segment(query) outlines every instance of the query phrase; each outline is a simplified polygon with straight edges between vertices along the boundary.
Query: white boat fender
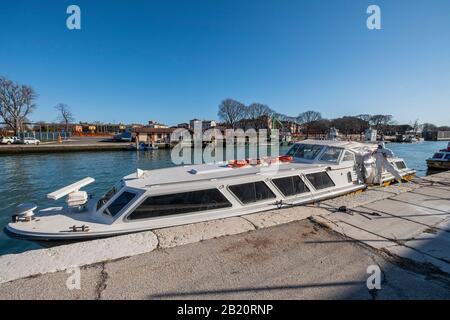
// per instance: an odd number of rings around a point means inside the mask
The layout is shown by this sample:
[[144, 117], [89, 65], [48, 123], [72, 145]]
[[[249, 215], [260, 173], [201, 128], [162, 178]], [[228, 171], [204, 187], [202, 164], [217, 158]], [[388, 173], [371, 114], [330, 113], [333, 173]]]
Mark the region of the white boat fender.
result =
[[32, 221], [34, 214], [34, 209], [35, 211], [37, 207], [38, 206], [32, 203], [22, 203], [16, 207], [16, 214], [12, 216], [12, 222], [16, 223], [22, 220], [26, 222]]

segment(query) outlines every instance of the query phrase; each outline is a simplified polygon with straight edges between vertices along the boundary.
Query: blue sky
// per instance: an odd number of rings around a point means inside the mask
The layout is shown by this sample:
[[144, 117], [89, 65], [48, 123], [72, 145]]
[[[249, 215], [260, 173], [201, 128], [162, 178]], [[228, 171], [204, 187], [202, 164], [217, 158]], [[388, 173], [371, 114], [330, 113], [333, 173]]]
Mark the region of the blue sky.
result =
[[[422, 121], [450, 126], [450, 0], [393, 0], [389, 1], [339, 0], [334, 1], [318, 0], [147, 0], [100, 0], [48, 0], [30, 1], [0, 1], [0, 75], [33, 86], [39, 94], [38, 107], [31, 120], [56, 120], [54, 105], [61, 101], [71, 106], [77, 121], [132, 122], [142, 123], [152, 119], [173, 125], [194, 118], [217, 118], [217, 105], [225, 98], [234, 98], [245, 103], [259, 102], [267, 104], [279, 112], [294, 115], [309, 109], [320, 111], [324, 117], [333, 118], [349, 114], [370, 113], [392, 113], [397, 121], [407, 123], [418, 118]], [[71, 4], [80, 5], [82, 13], [82, 31], [69, 31], [66, 27], [66, 7]], [[378, 4], [382, 11], [382, 30], [373, 31], [366, 29], [366, 10], [369, 4]]]

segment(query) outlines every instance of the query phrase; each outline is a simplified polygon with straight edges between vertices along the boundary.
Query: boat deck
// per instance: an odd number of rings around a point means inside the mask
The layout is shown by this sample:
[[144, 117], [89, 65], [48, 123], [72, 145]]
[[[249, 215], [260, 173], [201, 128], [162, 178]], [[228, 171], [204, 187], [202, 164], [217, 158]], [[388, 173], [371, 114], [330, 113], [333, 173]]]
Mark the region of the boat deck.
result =
[[201, 181], [227, 179], [239, 176], [262, 174], [269, 174], [282, 171], [291, 171], [301, 170], [307, 172], [317, 171], [317, 169], [333, 166], [329, 164], [314, 164], [292, 163], [281, 163], [280, 161], [279, 165], [271, 165], [267, 166], [255, 165], [250, 165], [239, 168], [233, 168], [229, 167], [224, 163], [220, 163], [213, 165], [209, 164], [182, 166], [148, 171], [144, 171], [140, 178], [137, 177], [137, 173], [132, 174], [124, 178], [126, 185], [135, 188], [143, 188], [155, 185], [176, 184]]

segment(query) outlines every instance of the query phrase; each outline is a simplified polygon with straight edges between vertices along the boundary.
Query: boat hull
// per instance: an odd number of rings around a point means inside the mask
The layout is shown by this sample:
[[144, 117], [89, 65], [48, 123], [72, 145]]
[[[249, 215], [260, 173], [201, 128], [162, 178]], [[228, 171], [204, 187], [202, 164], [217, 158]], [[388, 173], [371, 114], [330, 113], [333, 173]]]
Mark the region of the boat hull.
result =
[[431, 160], [427, 160], [427, 164], [428, 168], [434, 169], [445, 170], [450, 170], [450, 161]]
[[121, 235], [129, 234], [163, 228], [221, 219], [239, 216], [244, 216], [250, 214], [274, 210], [281, 210], [284, 208], [295, 206], [301, 206], [316, 202], [321, 201], [340, 196], [361, 192], [368, 187], [364, 184], [351, 186], [315, 197], [311, 197], [297, 201], [294, 201], [280, 205], [276, 203], [259, 208], [255, 208], [245, 211], [241, 210], [226, 212], [219, 215], [215, 214], [210, 216], [198, 215], [193, 214], [183, 222], [174, 223], [168, 219], [166, 223], [162, 222], [152, 224], [150, 223], [146, 226], [134, 227], [128, 223], [128, 229], [117, 229], [103, 232], [47, 233], [31, 232], [20, 228], [15, 228], [15, 224], [8, 224], [5, 228], [5, 233], [11, 237], [26, 240], [41, 242], [73, 242], [98, 239]]

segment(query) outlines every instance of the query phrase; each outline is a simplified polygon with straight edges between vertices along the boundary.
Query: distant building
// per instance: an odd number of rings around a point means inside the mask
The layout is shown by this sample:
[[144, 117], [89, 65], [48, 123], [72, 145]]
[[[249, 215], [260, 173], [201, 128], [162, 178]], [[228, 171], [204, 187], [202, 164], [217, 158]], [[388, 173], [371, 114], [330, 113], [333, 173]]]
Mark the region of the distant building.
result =
[[170, 144], [171, 140], [170, 138], [172, 133], [177, 129], [175, 128], [154, 128], [145, 127], [141, 128], [135, 128], [136, 137], [137, 141], [141, 142], [145, 142], [155, 144]]
[[203, 131], [213, 128], [215, 128], [217, 125], [216, 121], [212, 120], [208, 120], [192, 119], [189, 124], [189, 129], [194, 130], [195, 126], [201, 124], [202, 130]]
[[450, 131], [427, 131], [422, 133], [425, 140], [430, 141], [450, 141]]
[[439, 141], [446, 140], [450, 140], [450, 131], [438, 131], [437, 134], [437, 140]]
[[189, 129], [190, 127], [189, 123], [181, 123], [177, 125], [176, 128], [180, 128]]
[[160, 129], [161, 128], [168, 128], [168, 126], [164, 124], [159, 123], [155, 121], [151, 120], [150, 122], [149, 120], [147, 127], [150, 128]]

